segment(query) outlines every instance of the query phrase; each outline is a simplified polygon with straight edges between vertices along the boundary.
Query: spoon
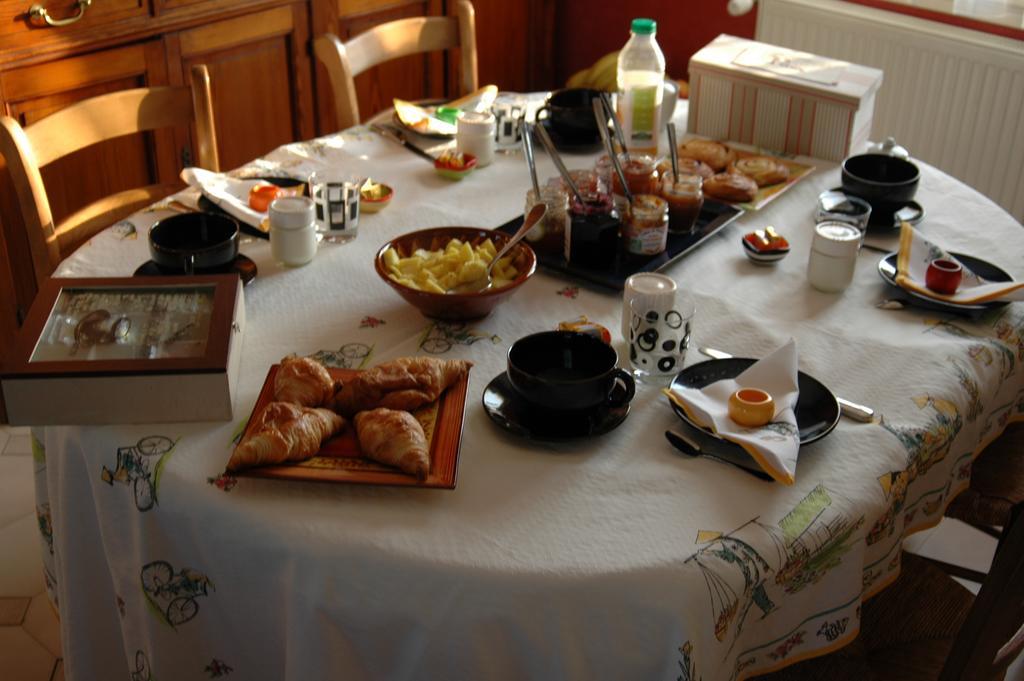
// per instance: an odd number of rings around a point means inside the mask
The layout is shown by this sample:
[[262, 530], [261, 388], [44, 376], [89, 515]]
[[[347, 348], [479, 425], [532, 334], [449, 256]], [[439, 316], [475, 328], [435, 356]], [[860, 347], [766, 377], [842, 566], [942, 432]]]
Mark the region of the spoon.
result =
[[[607, 119], [611, 118], [614, 132], [624, 158], [628, 162], [630, 158], [623, 129], [611, 104], [610, 97], [607, 92], [603, 92], [599, 95], [606, 114], [603, 124], [603, 128], [607, 128]], [[599, 120], [599, 128], [602, 124]]]
[[537, 134], [563, 179], [574, 195], [580, 205], [585, 205], [586, 203], [579, 189], [570, 175], [545, 128], [543, 125], [535, 127]]
[[527, 161], [535, 197], [539, 199], [541, 195], [537, 174], [533, 149], [532, 140], [532, 124], [524, 121], [523, 123], [522, 140], [524, 155]]
[[677, 138], [675, 123], [671, 121], [667, 125], [667, 131], [669, 143], [670, 156], [673, 175], [673, 182], [678, 181], [679, 170], [678, 165], [679, 161], [678, 157]]
[[447, 290], [446, 293], [463, 293], [482, 292], [490, 289], [493, 285], [492, 270], [496, 263], [508, 253], [545, 215], [547, 208], [545, 203], [538, 203], [533, 206], [525, 218], [522, 226], [488, 264], [485, 275], [475, 280], [459, 284]]
[[698, 444], [690, 438], [676, 431], [666, 429], [665, 434], [666, 439], [678, 450], [687, 455], [695, 458], [701, 456], [731, 465], [759, 479], [771, 481], [774, 480], [770, 475], [764, 472], [751, 469], [724, 458], [705, 451], [701, 450]]
[[630, 205], [633, 203], [634, 197], [628, 186], [625, 176], [618, 158], [614, 151], [612, 143], [607, 130], [607, 113], [604, 107], [604, 99], [594, 99], [592, 101], [595, 117], [598, 122], [598, 129], [609, 156], [609, 158], [619, 179], [625, 196]]

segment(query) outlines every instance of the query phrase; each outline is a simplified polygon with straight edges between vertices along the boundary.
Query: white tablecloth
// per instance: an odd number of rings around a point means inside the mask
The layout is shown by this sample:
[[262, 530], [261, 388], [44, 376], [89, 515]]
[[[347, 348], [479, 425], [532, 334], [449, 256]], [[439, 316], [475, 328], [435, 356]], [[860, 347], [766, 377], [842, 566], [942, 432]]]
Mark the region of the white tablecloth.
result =
[[[42, 526], [52, 526], [48, 576], [59, 602], [66, 674], [73, 679], [121, 678], [204, 679], [230, 674], [240, 679], [736, 679], [840, 647], [858, 633], [860, 602], [896, 578], [903, 536], [938, 521], [948, 501], [968, 484], [971, 459], [1012, 420], [1024, 419], [1024, 305], [1015, 303], [974, 320], [885, 303], [903, 296], [878, 278], [878, 252], [862, 251], [852, 286], [841, 295], [818, 293], [805, 277], [816, 196], [839, 183], [838, 168], [826, 165], [759, 212], [745, 216], [666, 271], [696, 298], [698, 310], [688, 365], [700, 361], [697, 344], [755, 357], [795, 337], [802, 369], [851, 400], [871, 405], [881, 416], [872, 425], [843, 420], [827, 438], [802, 448], [794, 486], [762, 482], [719, 462], [678, 456], [662, 436], [677, 420], [655, 387], [640, 386], [627, 421], [601, 438], [564, 444], [529, 443], [492, 425], [479, 402], [485, 385], [504, 370], [506, 350], [515, 339], [583, 314], [613, 330], [619, 329], [621, 298], [540, 271], [491, 316], [460, 329], [433, 323], [401, 300], [373, 273], [372, 256], [384, 241], [414, 229], [450, 224], [496, 226], [521, 213], [529, 178], [521, 155], [506, 155], [457, 184], [442, 179], [421, 159], [363, 129], [276, 150], [258, 170], [301, 172], [318, 163], [340, 165], [392, 184], [397, 194], [385, 212], [363, 216], [356, 241], [322, 245], [314, 262], [298, 270], [279, 267], [262, 239], [245, 242], [241, 250], [258, 264], [259, 276], [245, 291], [247, 321], [233, 423], [37, 428]], [[473, 360], [457, 488], [453, 491], [378, 488], [221, 477], [237, 430], [248, 416], [269, 366], [287, 354], [324, 352], [355, 367], [422, 351], [428, 338], [444, 338], [448, 356]], [[957, 181], [921, 163], [922, 230], [950, 249], [983, 257], [1024, 278], [1024, 230], [1003, 210]], [[162, 212], [144, 213], [99, 235], [59, 268], [62, 276], [128, 275], [147, 258], [146, 229]], [[142, 511], [130, 487], [103, 479], [118, 464], [118, 451], [153, 436], [167, 437], [174, 447], [150, 461], [157, 503]], [[775, 267], [756, 267], [743, 256], [740, 234], [771, 224], [792, 242], [792, 253]], [[153, 598], [151, 575], [162, 574], [163, 593]], [[568, 157], [569, 167], [586, 167], [593, 157]], [[554, 175], [553, 165], [541, 155], [541, 175]]]

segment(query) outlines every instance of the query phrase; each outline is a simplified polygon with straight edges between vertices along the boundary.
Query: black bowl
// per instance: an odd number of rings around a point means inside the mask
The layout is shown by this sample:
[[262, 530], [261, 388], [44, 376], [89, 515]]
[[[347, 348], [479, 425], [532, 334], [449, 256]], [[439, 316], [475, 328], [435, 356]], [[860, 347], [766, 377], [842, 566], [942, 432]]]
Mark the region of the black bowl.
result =
[[913, 199], [919, 182], [920, 174], [919, 169], [911, 162], [888, 155], [878, 154], [864, 154], [847, 158], [842, 165], [842, 188], [844, 192], [866, 200], [873, 205], [902, 205]]
[[197, 212], [178, 214], [161, 220], [154, 224], [149, 233], [149, 247], [152, 260], [159, 266], [167, 269], [189, 273], [193, 271], [222, 267], [234, 261], [238, 254], [239, 228], [237, 221], [225, 215]]

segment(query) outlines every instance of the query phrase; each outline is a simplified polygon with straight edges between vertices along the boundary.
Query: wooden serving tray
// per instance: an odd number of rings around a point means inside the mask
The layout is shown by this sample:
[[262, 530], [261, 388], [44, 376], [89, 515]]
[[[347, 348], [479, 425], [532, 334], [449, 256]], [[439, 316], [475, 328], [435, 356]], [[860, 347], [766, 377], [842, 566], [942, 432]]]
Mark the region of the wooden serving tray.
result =
[[[448, 388], [436, 402], [417, 409], [413, 414], [421, 424], [429, 444], [431, 466], [429, 476], [422, 481], [397, 469], [362, 458], [353, 423], [348, 420], [342, 432], [324, 443], [317, 455], [306, 461], [281, 465], [250, 468], [236, 474], [240, 477], [250, 477], [339, 483], [455, 489], [468, 383], [468, 372], [464, 378]], [[242, 438], [248, 436], [255, 415], [272, 400], [274, 378], [281, 365], [271, 366]], [[361, 372], [352, 369], [328, 368], [330, 375], [336, 380], [346, 381]]]

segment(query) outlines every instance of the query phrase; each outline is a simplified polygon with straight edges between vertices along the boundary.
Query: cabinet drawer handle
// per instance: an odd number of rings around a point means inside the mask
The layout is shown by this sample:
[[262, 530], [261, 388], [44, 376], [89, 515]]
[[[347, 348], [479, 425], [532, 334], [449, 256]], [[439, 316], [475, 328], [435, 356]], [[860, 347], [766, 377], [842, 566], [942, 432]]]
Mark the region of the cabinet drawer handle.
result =
[[84, 17], [86, 8], [92, 4], [92, 0], [77, 0], [79, 11], [77, 15], [69, 17], [65, 19], [55, 19], [50, 16], [47, 9], [41, 4], [33, 4], [29, 9], [28, 14], [30, 21], [37, 23], [41, 21], [47, 25], [56, 27], [69, 25], [74, 23]]

